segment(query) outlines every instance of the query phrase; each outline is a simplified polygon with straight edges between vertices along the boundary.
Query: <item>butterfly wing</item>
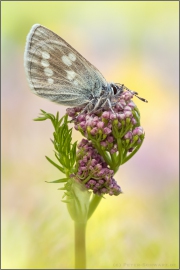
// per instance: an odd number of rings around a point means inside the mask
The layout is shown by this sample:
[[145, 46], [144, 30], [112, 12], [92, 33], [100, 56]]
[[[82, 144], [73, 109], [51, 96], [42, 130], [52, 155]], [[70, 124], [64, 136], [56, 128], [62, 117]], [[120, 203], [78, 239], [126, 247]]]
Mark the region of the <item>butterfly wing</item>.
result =
[[30, 88], [33, 92], [39, 96], [46, 98], [63, 105], [76, 106], [82, 105], [88, 103], [92, 98], [92, 96], [99, 96], [103, 87], [108, 84], [100, 72], [81, 55], [64, 40], [60, 37], [48, 29], [40, 25], [36, 24], [31, 29], [27, 39], [24, 58], [25, 68]]

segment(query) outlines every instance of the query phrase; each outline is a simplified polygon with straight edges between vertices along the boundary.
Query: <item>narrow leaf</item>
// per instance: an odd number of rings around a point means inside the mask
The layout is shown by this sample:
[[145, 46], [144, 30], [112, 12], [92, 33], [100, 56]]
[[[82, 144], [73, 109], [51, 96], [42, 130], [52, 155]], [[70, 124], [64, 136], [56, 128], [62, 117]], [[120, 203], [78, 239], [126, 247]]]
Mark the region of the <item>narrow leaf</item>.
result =
[[41, 117], [33, 119], [33, 121], [42, 121], [47, 120], [47, 117]]
[[48, 161], [58, 169], [62, 172], [64, 173], [64, 168], [63, 168], [55, 163], [55, 162], [50, 159], [49, 157], [45, 156]]
[[70, 179], [68, 178], [64, 178], [60, 179], [52, 181], [46, 181], [44, 182], [51, 183], [63, 183], [68, 181]]

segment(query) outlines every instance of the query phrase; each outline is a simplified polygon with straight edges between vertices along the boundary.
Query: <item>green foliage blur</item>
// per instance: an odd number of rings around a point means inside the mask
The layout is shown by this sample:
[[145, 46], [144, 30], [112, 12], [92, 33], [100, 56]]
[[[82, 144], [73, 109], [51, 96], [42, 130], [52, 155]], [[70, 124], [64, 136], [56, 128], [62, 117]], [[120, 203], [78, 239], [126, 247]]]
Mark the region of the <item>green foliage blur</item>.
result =
[[[146, 133], [143, 145], [138, 153], [128, 162], [121, 167], [116, 178], [124, 193], [117, 197], [106, 196], [102, 201], [88, 223], [87, 232], [87, 268], [98, 269], [178, 269], [178, 150], [179, 146], [178, 135], [178, 82], [179, 78], [178, 63], [178, 22], [179, 16], [178, 1], [104, 1], [100, 2], [78, 1], [71, 2], [59, 1], [1, 1], [2, 25], [2, 104], [2, 240], [2, 269], [66, 269], [74, 267], [74, 226], [65, 205], [61, 200], [63, 192], [56, 189], [57, 185], [50, 185], [44, 182], [61, 178], [59, 172], [52, 167], [45, 158], [45, 155], [53, 157], [53, 151], [50, 139], [52, 132], [51, 124], [46, 121], [42, 123], [32, 121], [42, 109], [54, 114], [58, 111], [63, 117], [66, 108], [40, 98], [31, 93], [25, 76], [23, 58], [26, 37], [33, 24], [39, 23], [50, 29], [62, 37], [94, 65], [98, 68], [107, 80], [122, 83], [148, 100], [148, 105], [133, 97], [141, 113], [141, 124]], [[74, 141], [81, 139], [79, 132], [73, 132]]]

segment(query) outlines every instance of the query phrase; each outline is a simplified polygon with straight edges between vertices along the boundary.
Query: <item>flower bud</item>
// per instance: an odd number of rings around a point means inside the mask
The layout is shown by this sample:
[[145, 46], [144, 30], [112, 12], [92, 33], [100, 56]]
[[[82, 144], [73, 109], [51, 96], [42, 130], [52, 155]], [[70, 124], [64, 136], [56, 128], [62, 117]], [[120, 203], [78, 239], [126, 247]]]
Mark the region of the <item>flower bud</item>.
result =
[[106, 127], [106, 128], [103, 129], [104, 134], [108, 135], [109, 134], [111, 133], [111, 129]]
[[98, 129], [99, 128], [95, 127], [90, 131], [91, 135], [95, 136], [93, 135], [96, 135], [98, 133]]
[[97, 124], [97, 127], [102, 129], [104, 126], [104, 122], [99, 121]]
[[109, 119], [110, 115], [110, 112], [106, 111], [102, 113], [102, 118]]

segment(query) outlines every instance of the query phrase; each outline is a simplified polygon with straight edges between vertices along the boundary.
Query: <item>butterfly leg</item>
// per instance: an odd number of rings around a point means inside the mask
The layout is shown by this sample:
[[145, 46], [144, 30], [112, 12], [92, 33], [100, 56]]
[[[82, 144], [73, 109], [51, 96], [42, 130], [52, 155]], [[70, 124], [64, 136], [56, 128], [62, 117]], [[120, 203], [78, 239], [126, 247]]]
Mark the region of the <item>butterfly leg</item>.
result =
[[104, 102], [101, 104], [100, 108], [105, 108], [106, 106], [107, 104], [108, 106], [107, 107], [114, 113], [114, 111], [113, 111], [111, 102], [109, 98], [106, 98]]
[[114, 110], [112, 108], [112, 104], [109, 98], [106, 98], [108, 99], [104, 102], [106, 103], [107, 102], [109, 107], [111, 111], [115, 114]]

